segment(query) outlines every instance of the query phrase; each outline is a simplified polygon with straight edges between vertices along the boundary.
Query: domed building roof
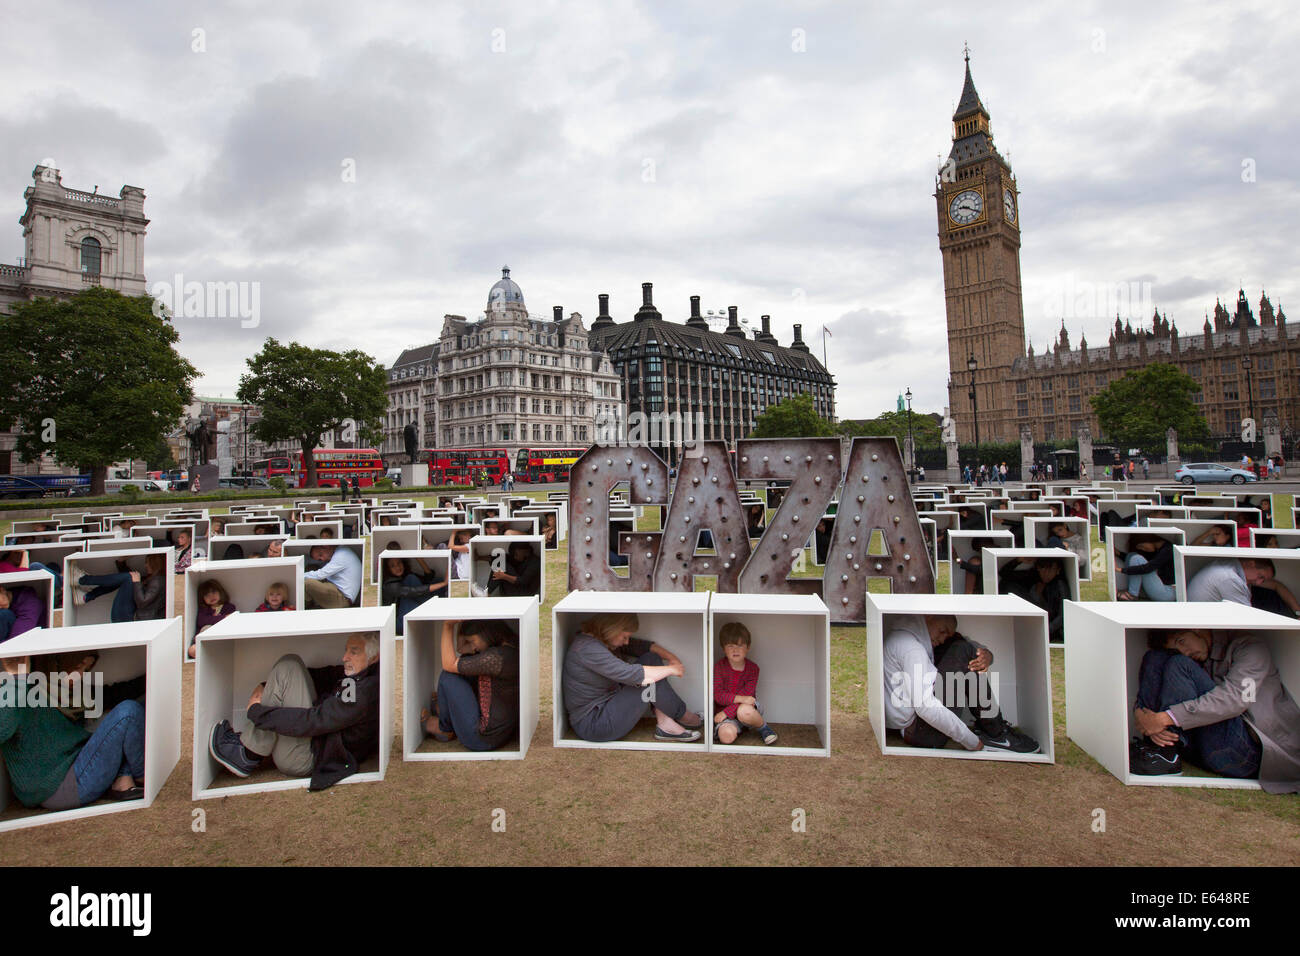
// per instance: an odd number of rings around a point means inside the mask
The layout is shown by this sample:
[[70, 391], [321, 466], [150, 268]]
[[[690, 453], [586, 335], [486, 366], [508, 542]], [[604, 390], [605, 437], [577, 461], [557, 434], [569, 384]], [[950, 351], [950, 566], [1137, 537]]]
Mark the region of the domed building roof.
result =
[[510, 272], [509, 267], [502, 266], [502, 278], [491, 287], [485, 311], [501, 311], [508, 308], [526, 311], [523, 295], [519, 286], [509, 278]]

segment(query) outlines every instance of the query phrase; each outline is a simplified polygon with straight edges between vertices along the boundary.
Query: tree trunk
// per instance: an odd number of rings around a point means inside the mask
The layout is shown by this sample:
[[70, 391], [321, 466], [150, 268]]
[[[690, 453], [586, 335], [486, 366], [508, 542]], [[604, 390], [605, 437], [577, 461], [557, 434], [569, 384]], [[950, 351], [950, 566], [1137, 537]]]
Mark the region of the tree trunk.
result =
[[97, 466], [91, 469], [91, 477], [90, 496], [100, 496], [105, 494], [105, 486], [106, 482], [107, 466]]
[[313, 452], [314, 441], [304, 440], [302, 444], [302, 449], [304, 468], [302, 487], [309, 488], [317, 488], [317, 472]]

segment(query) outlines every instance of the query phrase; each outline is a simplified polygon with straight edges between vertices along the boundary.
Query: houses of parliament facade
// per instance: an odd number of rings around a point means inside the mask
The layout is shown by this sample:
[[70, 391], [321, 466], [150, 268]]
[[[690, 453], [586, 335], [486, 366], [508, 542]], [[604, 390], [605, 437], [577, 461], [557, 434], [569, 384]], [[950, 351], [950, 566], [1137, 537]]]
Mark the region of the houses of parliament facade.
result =
[[943, 262], [949, 356], [949, 405], [960, 443], [975, 442], [977, 410], [980, 443], [1014, 442], [1027, 427], [1036, 441], [1073, 439], [1086, 424], [1093, 438], [1105, 441], [1089, 399], [1111, 382], [1155, 362], [1173, 364], [1202, 385], [1195, 398], [1214, 436], [1240, 439], [1242, 419], [1252, 415], [1261, 426], [1272, 421], [1287, 440], [1300, 434], [1300, 327], [1288, 324], [1284, 311], [1261, 292], [1256, 311], [1242, 289], [1233, 309], [1217, 301], [1200, 329], [1182, 331], [1157, 309], [1145, 325], [1117, 317], [1106, 344], [1090, 346], [1084, 336], [1074, 348], [1063, 323], [1057, 340], [1041, 354], [1026, 346], [1019, 255], [1020, 242], [1019, 195], [1010, 165], [994, 146], [989, 115], [974, 86], [967, 54], [964, 86], [953, 120], [953, 141], [948, 160], [940, 169], [936, 184], [939, 245]]

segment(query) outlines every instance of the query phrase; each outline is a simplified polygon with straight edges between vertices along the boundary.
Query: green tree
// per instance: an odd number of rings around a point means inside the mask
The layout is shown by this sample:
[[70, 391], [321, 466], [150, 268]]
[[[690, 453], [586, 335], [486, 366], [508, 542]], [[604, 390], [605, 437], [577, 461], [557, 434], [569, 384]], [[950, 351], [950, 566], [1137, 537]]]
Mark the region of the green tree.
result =
[[1104, 437], [1126, 445], [1154, 447], [1163, 445], [1167, 429], [1171, 427], [1177, 430], [1180, 440], [1193, 441], [1206, 438], [1209, 433], [1208, 425], [1196, 405], [1193, 396], [1202, 389], [1195, 380], [1170, 364], [1156, 363], [1127, 373], [1090, 398]]
[[151, 471], [166, 471], [178, 467], [171, 449], [164, 437], [160, 435], [149, 452], [144, 457], [147, 469]]
[[382, 417], [387, 407], [386, 387], [387, 375], [383, 366], [361, 350], [341, 352], [310, 348], [295, 342], [283, 344], [269, 337], [260, 352], [248, 360], [249, 373], [241, 376], [237, 396], [240, 401], [261, 406], [262, 418], [249, 429], [263, 442], [296, 441], [301, 448], [305, 465], [304, 487], [316, 487], [316, 467], [312, 453], [325, 432], [349, 425], [353, 440], [363, 442], [381, 433]]
[[[894, 436], [902, 449], [908, 433], [908, 412], [887, 411], [872, 420], [844, 420], [839, 423], [838, 432], [851, 436]], [[913, 439], [917, 447], [941, 446], [942, 442], [940, 421], [937, 416], [913, 410], [911, 417]]]
[[192, 397], [191, 384], [198, 371], [174, 349], [179, 335], [170, 323], [155, 316], [151, 297], [128, 297], [109, 289], [93, 287], [67, 299], [40, 298], [15, 305], [11, 314], [0, 316], [0, 338], [6, 351], [0, 366], [0, 425], [17, 429], [17, 449], [24, 458], [35, 461], [43, 452], [92, 476], [91, 494], [103, 494], [107, 468], [115, 460], [149, 458], [166, 432], [175, 427]]
[[824, 437], [838, 434], [835, 425], [820, 416], [815, 409], [812, 397], [807, 394], [798, 394], [769, 407], [757, 419], [754, 429], [748, 437], [756, 438], [803, 437]]

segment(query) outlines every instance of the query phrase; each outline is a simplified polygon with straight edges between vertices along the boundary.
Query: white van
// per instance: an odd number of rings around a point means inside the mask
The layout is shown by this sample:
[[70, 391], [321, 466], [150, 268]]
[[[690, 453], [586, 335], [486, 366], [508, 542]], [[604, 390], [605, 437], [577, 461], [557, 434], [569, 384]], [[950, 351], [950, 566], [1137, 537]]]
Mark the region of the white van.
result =
[[105, 481], [105, 491], [110, 494], [119, 493], [123, 487], [129, 485], [137, 487], [142, 491], [170, 491], [170, 482], [162, 479], [110, 479]]

